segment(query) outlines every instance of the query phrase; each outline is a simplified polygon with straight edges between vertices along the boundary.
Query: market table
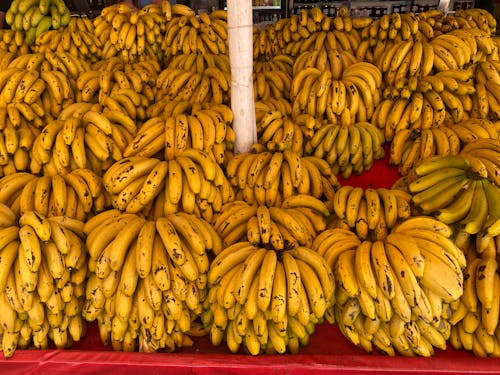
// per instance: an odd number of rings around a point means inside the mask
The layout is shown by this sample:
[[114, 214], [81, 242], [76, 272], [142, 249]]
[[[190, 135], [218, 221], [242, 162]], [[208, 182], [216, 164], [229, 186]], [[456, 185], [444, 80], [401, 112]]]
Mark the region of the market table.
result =
[[[17, 350], [11, 359], [0, 358], [0, 375], [57, 374], [101, 374], [105, 373], [127, 375], [167, 374], [171, 375], [194, 374], [210, 375], [234, 373], [241, 374], [262, 375], [282, 373], [304, 375], [319, 375], [325, 373], [352, 374], [373, 374], [389, 372], [393, 375], [404, 374], [500, 374], [500, 359], [476, 358], [471, 352], [454, 350], [450, 348], [444, 351], [437, 349], [435, 355], [430, 358], [389, 357], [379, 352], [369, 353], [353, 345], [344, 338], [337, 327], [326, 322], [316, 327], [315, 333], [311, 337], [309, 345], [302, 347], [299, 354], [253, 356], [242, 354], [231, 354], [225, 346], [214, 347], [207, 337], [195, 338], [193, 347], [180, 349], [174, 353], [132, 353], [114, 352], [110, 346], [104, 346], [100, 340], [96, 322], [88, 323], [86, 336], [79, 342], [74, 343], [71, 349], [63, 350], [52, 349], [44, 350]], [[388, 166], [389, 150], [386, 146], [386, 158], [376, 161], [371, 170], [345, 180], [339, 178], [340, 183], [364, 187], [390, 187], [399, 176], [396, 168]]]

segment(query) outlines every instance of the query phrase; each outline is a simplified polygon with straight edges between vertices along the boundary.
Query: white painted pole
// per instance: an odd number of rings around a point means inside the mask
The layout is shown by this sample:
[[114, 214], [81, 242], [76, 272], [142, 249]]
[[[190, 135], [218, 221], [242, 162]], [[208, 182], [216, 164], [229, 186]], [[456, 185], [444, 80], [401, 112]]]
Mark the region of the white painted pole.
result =
[[253, 26], [252, 0], [227, 0], [229, 54], [230, 60], [232, 82], [231, 87], [231, 106], [234, 114], [233, 121], [233, 128], [236, 136], [235, 147], [235, 153], [249, 152], [253, 143], [257, 143], [257, 135], [255, 115], [255, 110], [253, 86], [253, 34], [252, 36]]

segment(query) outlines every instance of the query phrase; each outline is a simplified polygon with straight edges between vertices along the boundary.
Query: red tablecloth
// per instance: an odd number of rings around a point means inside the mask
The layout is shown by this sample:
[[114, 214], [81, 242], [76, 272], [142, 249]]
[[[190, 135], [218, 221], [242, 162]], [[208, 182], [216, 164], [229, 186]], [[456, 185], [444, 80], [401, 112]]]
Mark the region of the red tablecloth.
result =
[[[300, 354], [250, 356], [242, 354], [234, 355], [224, 346], [216, 347], [212, 346], [207, 337], [196, 339], [194, 346], [175, 353], [124, 353], [112, 351], [111, 347], [104, 347], [100, 341], [96, 323], [88, 323], [86, 337], [80, 342], [74, 343], [70, 350], [17, 350], [13, 357], [7, 360], [0, 356], [0, 375], [56, 374], [102, 374], [107, 372], [111, 375], [188, 374], [216, 375], [233, 373], [255, 375], [281, 373], [303, 375], [319, 375], [323, 373], [356, 374], [373, 374], [389, 372], [393, 375], [404, 374], [500, 374], [500, 359], [475, 358], [469, 351], [456, 351], [450, 348], [445, 351], [436, 350], [436, 354], [430, 358], [388, 357], [377, 352], [368, 353], [354, 346], [343, 337], [337, 327], [324, 323], [316, 328], [308, 346], [301, 348]], [[388, 152], [385, 160], [378, 160], [369, 172], [344, 180], [340, 178], [340, 183], [364, 187], [390, 187], [398, 177], [397, 168], [387, 166]]]

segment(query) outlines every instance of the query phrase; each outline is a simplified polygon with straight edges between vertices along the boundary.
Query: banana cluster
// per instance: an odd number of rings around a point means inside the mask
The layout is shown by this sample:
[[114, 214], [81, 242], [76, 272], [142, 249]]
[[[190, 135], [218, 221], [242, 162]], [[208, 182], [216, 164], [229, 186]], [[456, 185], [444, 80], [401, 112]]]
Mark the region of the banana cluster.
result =
[[403, 129], [425, 129], [435, 126], [452, 125], [469, 118], [474, 106], [474, 95], [476, 91], [472, 82], [473, 70], [448, 70], [423, 77], [419, 80], [414, 76], [407, 79], [403, 78], [393, 85], [386, 87], [383, 91], [383, 98], [372, 117], [372, 122], [384, 130], [386, 140], [391, 141], [395, 133]]
[[279, 44], [276, 36], [277, 32], [275, 28], [274, 24], [267, 24], [260, 30], [256, 25], [253, 29], [253, 56], [254, 64], [257, 63], [267, 62], [271, 60], [276, 56], [281, 55], [283, 51]]
[[[125, 113], [117, 109], [113, 110], [109, 107], [83, 102], [77, 102], [65, 107], [57, 119], [50, 121], [34, 139], [30, 150], [31, 162], [30, 166], [32, 173], [38, 173], [42, 171], [48, 175], [59, 174], [63, 175], [72, 170], [88, 168], [100, 175], [114, 162], [122, 159], [124, 150], [137, 131], [135, 121]], [[119, 92], [115, 95], [126, 95], [129, 90], [124, 93]]]
[[244, 201], [251, 205], [255, 203], [269, 206], [280, 206], [285, 199], [297, 194], [310, 195], [315, 198], [330, 197], [339, 186], [338, 180], [331, 170], [328, 164], [323, 159], [312, 156], [302, 157], [290, 150], [269, 152], [264, 150], [256, 153], [251, 152], [238, 154], [229, 160], [226, 166], [225, 174], [230, 183], [235, 189], [235, 199]]
[[48, 217], [64, 217], [81, 221], [85, 221], [90, 213], [100, 212], [110, 206], [109, 199], [106, 194], [100, 177], [88, 169], [77, 169], [64, 175], [59, 174], [38, 176], [23, 172], [11, 174], [0, 179], [2, 186], [0, 190], [1, 202], [6, 204], [10, 202], [16, 213], [23, 214], [30, 211], [34, 211], [41, 215]]
[[449, 309], [451, 304], [461, 298], [463, 277], [462, 269], [465, 265], [465, 256], [452, 240], [452, 228], [431, 217], [415, 216], [398, 224], [384, 239], [371, 241], [367, 240], [361, 241], [353, 232], [341, 228], [327, 229], [314, 240], [313, 249], [323, 256], [334, 272], [336, 286], [335, 303], [326, 315], [329, 321], [337, 323], [342, 333], [353, 343], [371, 352], [374, 347], [389, 355], [429, 356], [433, 354], [433, 347], [444, 350], [451, 330]]
[[242, 241], [248, 241], [255, 246], [270, 247], [277, 251], [287, 249], [295, 248], [299, 246], [311, 247], [314, 238], [326, 228], [326, 218], [330, 215], [327, 206], [320, 200], [309, 195], [297, 194], [284, 199], [280, 206], [250, 205], [244, 201], [236, 200], [225, 205], [221, 213], [215, 216], [212, 222], [214, 228], [222, 239], [224, 246], [229, 246]]
[[494, 120], [500, 119], [500, 109], [499, 105], [500, 95], [500, 66], [497, 60], [486, 60], [478, 63], [475, 70], [475, 77], [474, 75], [476, 92], [474, 103], [475, 105], [473, 114], [479, 118], [490, 118]]
[[202, 322], [209, 335], [212, 344], [219, 346], [224, 341], [231, 352], [236, 353], [243, 347], [249, 354], [298, 352], [300, 346], [307, 344], [316, 324], [322, 322], [325, 312], [333, 302], [335, 287], [333, 275], [327, 264], [317, 253], [306, 247], [300, 247], [290, 250], [278, 251], [255, 246], [248, 242], [237, 242], [221, 251], [211, 263], [208, 275], [209, 290], [201, 317]]
[[58, 29], [54, 29], [46, 31], [37, 36], [35, 43], [32, 47], [32, 51], [43, 53], [48, 50], [61, 53], [66, 51], [73, 56], [81, 58], [89, 62], [97, 62], [101, 57], [103, 43], [95, 33], [93, 22], [86, 16], [71, 16], [69, 24]]
[[197, 16], [193, 9], [181, 4], [172, 4], [172, 18], [166, 25], [163, 39], [161, 41], [161, 46], [162, 50], [167, 57], [184, 54], [228, 54], [227, 12], [224, 10], [216, 10], [208, 14], [204, 13]]
[[329, 165], [335, 175], [341, 174], [344, 179], [348, 178], [353, 174], [359, 174], [370, 169], [375, 160], [384, 158], [385, 154], [384, 145], [384, 136], [381, 130], [369, 122], [357, 122], [352, 124], [324, 124], [314, 133], [310, 139], [305, 142], [304, 151], [306, 155], [313, 155], [318, 158], [324, 159]]
[[254, 87], [254, 99], [266, 102], [269, 98], [279, 99], [284, 98], [289, 101], [290, 95], [290, 91], [292, 83], [292, 76], [294, 61], [290, 56], [281, 54], [273, 56], [269, 61], [254, 61], [253, 77]]
[[15, 31], [11, 29], [2, 29], [0, 32], [0, 42], [1, 64], [2, 69], [6, 67], [11, 60], [17, 56], [29, 53], [30, 47], [26, 43], [24, 36], [24, 32], [20, 30]]
[[221, 168], [208, 154], [201, 150], [188, 148], [172, 159], [160, 161], [160, 159], [136, 156], [121, 159], [108, 168], [103, 177], [104, 187], [110, 195], [113, 207], [125, 212], [134, 213], [142, 212], [146, 215], [150, 215], [154, 218], [181, 211], [203, 217], [210, 222], [214, 214], [221, 211], [224, 204], [234, 199], [234, 192]]
[[[406, 192], [395, 188], [369, 188], [365, 189], [348, 185], [344, 185], [336, 191], [334, 196], [326, 203], [333, 215], [328, 221], [328, 227], [345, 229], [356, 233], [357, 237], [362, 240], [383, 240], [391, 230], [394, 227], [401, 221], [408, 219], [412, 214], [410, 203], [412, 196]], [[320, 244], [319, 247], [328, 246], [329, 242], [325, 240], [325, 244]]]
[[99, 39], [102, 45], [101, 58], [106, 59], [114, 56], [118, 56], [125, 62], [135, 62], [149, 59], [160, 60], [163, 58], [163, 52], [161, 46], [167, 23], [172, 16], [167, 14], [170, 10], [170, 3], [164, 0], [161, 5], [151, 4], [137, 11], [132, 10], [128, 5], [120, 3], [108, 6], [102, 9], [100, 15], [93, 19], [94, 33]]
[[296, 57], [307, 50], [312, 49], [320, 49], [324, 44], [329, 49], [343, 51], [354, 57], [361, 42], [361, 37], [359, 31], [353, 26], [359, 26], [358, 23], [364, 24], [366, 20], [355, 21], [350, 18], [347, 11], [342, 11], [342, 15], [332, 18], [324, 15], [320, 7], [314, 7], [308, 10], [302, 9], [299, 14], [292, 15], [290, 18], [281, 19], [275, 23], [276, 37], [281, 51], [294, 57]]
[[[134, 119], [145, 120], [150, 106], [154, 102], [155, 96], [155, 80], [161, 69], [160, 64], [155, 60], [147, 60], [131, 63], [124, 63], [120, 58], [115, 57], [104, 60], [100, 60], [80, 74], [75, 79], [75, 95], [76, 101], [83, 101], [93, 103], [100, 103], [109, 107], [114, 110], [120, 110], [128, 114]], [[125, 96], [115, 94], [125, 94]]]
[[[187, 149], [191, 148], [206, 151], [220, 165], [225, 164], [226, 158], [226, 150], [233, 150], [234, 132], [231, 126], [233, 115], [231, 108], [223, 104], [213, 104], [204, 109], [187, 102], [171, 101], [165, 104], [163, 115], [156, 117], [152, 117], [142, 124], [135, 135], [124, 149], [123, 154], [126, 157], [136, 156], [151, 157], [162, 151], [166, 160], [172, 159]], [[191, 108], [191, 114], [187, 111]]]
[[83, 222], [62, 216], [47, 218], [33, 211], [26, 212], [19, 217], [2, 204], [2, 226], [1, 230], [2, 244], [2, 255], [0, 263], [0, 284], [2, 307], [0, 314], [1, 327], [0, 332], [1, 342], [0, 347], [6, 359], [11, 357], [17, 348], [26, 348], [33, 346], [38, 349], [47, 349], [51, 340], [58, 349], [68, 348], [74, 341], [78, 341], [85, 335], [85, 324], [81, 314], [85, 293], [87, 269], [87, 256], [83, 239]]
[[490, 240], [487, 246], [480, 252], [472, 246], [466, 248], [467, 265], [464, 270], [464, 276], [463, 295], [457, 302], [452, 305], [453, 314], [451, 319], [452, 327], [449, 341], [452, 347], [458, 350], [463, 349], [471, 351], [478, 357], [498, 357], [500, 353], [498, 349], [499, 340], [498, 331], [499, 308], [498, 297], [500, 281], [496, 256], [500, 242], [498, 236]]
[[[294, 74], [290, 91], [293, 118], [305, 112], [314, 117], [325, 118], [334, 124], [339, 123], [349, 125], [355, 122], [365, 122], [370, 120], [381, 99], [382, 74], [376, 66], [370, 63], [354, 61], [341, 72], [331, 72], [338, 69], [338, 65], [331, 62], [331, 70], [326, 67], [321, 68], [315, 67], [319, 64], [299, 70]], [[335, 75], [341, 75], [340, 79], [335, 79]]]
[[480, 176], [488, 179], [498, 186], [500, 186], [499, 169], [498, 157], [500, 156], [500, 140], [497, 138], [484, 138], [478, 137], [478, 138], [467, 143], [461, 150], [460, 154], [468, 160], [471, 165], [472, 170]]
[[183, 69], [166, 68], [158, 76], [156, 84], [157, 89], [156, 96], [156, 100], [160, 101], [163, 99], [181, 101], [188, 101], [196, 103], [213, 102], [216, 104], [228, 103], [231, 85], [230, 71], [222, 70], [226, 68], [221, 65], [214, 64], [205, 68], [201, 73], [188, 70], [184, 66]]
[[256, 111], [257, 131], [258, 140], [260, 145], [265, 145], [264, 149], [271, 151], [278, 151], [282, 152], [288, 149], [297, 154], [302, 155], [306, 137], [312, 135], [313, 129], [321, 127], [321, 123], [311, 115], [305, 113], [296, 117], [293, 119], [287, 116], [282, 110], [287, 111], [287, 108], [274, 109], [268, 108]]
[[179, 347], [191, 345], [193, 341], [185, 335], [193, 328], [191, 324], [202, 311], [202, 306], [207, 290], [207, 275], [209, 268], [208, 252], [221, 252], [221, 241], [207, 222], [193, 215], [183, 213], [166, 215], [155, 220], [148, 220], [140, 215], [125, 213], [115, 210], [108, 210], [85, 222], [86, 245], [89, 253], [89, 277], [86, 286], [82, 315], [89, 321], [97, 320], [102, 343], [112, 344], [115, 350], [133, 351], [137, 348], [142, 351], [173, 350]]
[[[401, 176], [407, 176], [410, 170], [421, 162], [430, 157], [437, 156], [445, 156], [456, 155], [460, 152], [462, 138], [457, 134], [462, 126], [457, 124], [452, 126], [435, 126], [423, 129], [411, 129], [407, 128], [396, 131], [390, 146], [390, 153], [389, 164], [398, 166], [398, 170]], [[464, 127], [464, 132], [468, 130]]]
[[71, 16], [70, 12], [63, 0], [31, 0], [25, 1], [17, 0], [12, 2], [5, 15], [5, 21], [13, 31], [25, 31], [24, 38], [26, 43], [29, 47], [34, 44], [37, 37], [50, 29], [58, 29], [69, 24]]
[[412, 194], [411, 202], [423, 213], [435, 215], [437, 219], [447, 224], [458, 224], [462, 230], [470, 234], [475, 234], [483, 231], [490, 236], [497, 236], [500, 215], [496, 198], [499, 192], [498, 186], [491, 182], [484, 176], [478, 175], [476, 166], [470, 162], [466, 155], [459, 154], [454, 156], [436, 156], [425, 160], [415, 168], [415, 177], [409, 180], [408, 189]]

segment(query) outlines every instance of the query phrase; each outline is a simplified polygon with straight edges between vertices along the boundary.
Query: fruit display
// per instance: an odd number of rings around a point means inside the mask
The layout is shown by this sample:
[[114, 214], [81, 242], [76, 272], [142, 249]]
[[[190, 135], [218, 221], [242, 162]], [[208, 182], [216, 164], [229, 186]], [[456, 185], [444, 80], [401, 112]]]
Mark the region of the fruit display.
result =
[[24, 40], [29, 47], [34, 44], [37, 37], [50, 29], [56, 30], [69, 24], [71, 16], [70, 11], [63, 0], [33, 0], [25, 1], [17, 0], [12, 2], [8, 10], [5, 15], [5, 21], [13, 31], [25, 31]]
[[[236, 152], [233, 119], [227, 14], [223, 9], [197, 15], [192, 8], [164, 0], [135, 11], [122, 3], [105, 7], [95, 19], [70, 15], [61, 0], [15, 0], [6, 15], [11, 29], [0, 31], [0, 299], [5, 307], [0, 313], [0, 348], [7, 359], [19, 348], [68, 348], [85, 336], [86, 324], [96, 324], [101, 342], [117, 351], [170, 352], [193, 345], [200, 336], [215, 346], [226, 346], [230, 353], [263, 354], [299, 353], [322, 323], [336, 325], [346, 340], [365, 351], [407, 356], [430, 356], [448, 346], [469, 351], [478, 356], [500, 357], [498, 248], [500, 231], [500, 60], [493, 15], [476, 8], [445, 14], [438, 10], [352, 19], [344, 6], [334, 18], [313, 7], [253, 31], [253, 82], [257, 140], [247, 152]], [[392, 187], [352, 186], [345, 181], [370, 170], [376, 161], [385, 158], [401, 177]]]

